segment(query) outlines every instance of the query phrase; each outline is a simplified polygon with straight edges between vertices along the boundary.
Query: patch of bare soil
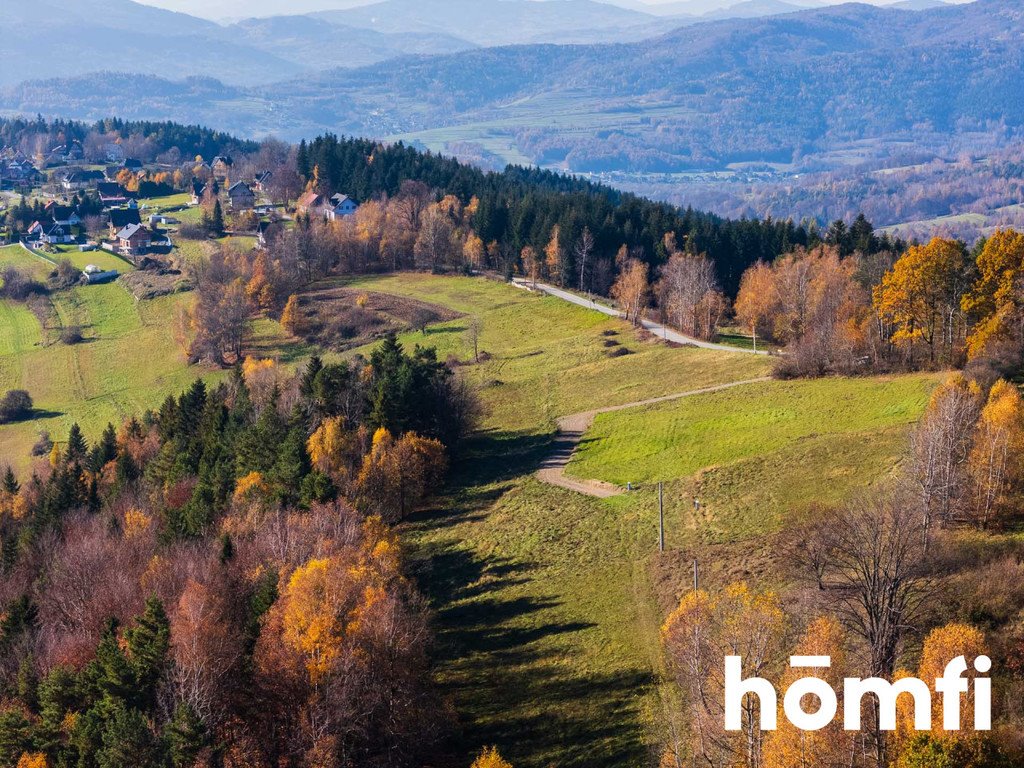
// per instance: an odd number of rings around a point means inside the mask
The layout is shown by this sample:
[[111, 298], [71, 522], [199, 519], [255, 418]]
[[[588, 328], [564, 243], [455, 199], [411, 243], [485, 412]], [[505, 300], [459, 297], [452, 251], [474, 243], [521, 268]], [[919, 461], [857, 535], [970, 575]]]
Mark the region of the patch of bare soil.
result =
[[324, 282], [312, 286], [298, 296], [301, 319], [301, 334], [307, 341], [339, 351], [363, 345], [391, 333], [399, 333], [459, 318], [462, 314], [440, 305], [390, 294], [352, 289]]
[[118, 279], [130, 291], [136, 300], [152, 299], [160, 296], [192, 290], [193, 286], [187, 275], [175, 268], [155, 263], [151, 266], [124, 274]]

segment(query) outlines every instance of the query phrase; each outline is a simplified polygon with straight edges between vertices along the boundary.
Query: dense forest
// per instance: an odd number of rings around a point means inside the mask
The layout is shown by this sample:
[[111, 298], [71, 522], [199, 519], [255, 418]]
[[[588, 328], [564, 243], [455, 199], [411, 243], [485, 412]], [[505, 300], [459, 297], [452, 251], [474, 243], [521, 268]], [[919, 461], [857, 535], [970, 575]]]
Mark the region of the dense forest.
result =
[[473, 398], [429, 349], [406, 350], [389, 337], [367, 359], [327, 365], [315, 357], [295, 376], [267, 361], [245, 360], [229, 383], [210, 389], [197, 381], [190, 389], [89, 439], [76, 427], [27, 478], [18, 478], [8, 469], [0, 487], [0, 693], [0, 766], [267, 766], [418, 765], [447, 733], [449, 715], [432, 689], [429, 674], [430, 627], [424, 601], [404, 575], [402, 549], [389, 526], [398, 522], [443, 482], [449, 456], [472, 425]]

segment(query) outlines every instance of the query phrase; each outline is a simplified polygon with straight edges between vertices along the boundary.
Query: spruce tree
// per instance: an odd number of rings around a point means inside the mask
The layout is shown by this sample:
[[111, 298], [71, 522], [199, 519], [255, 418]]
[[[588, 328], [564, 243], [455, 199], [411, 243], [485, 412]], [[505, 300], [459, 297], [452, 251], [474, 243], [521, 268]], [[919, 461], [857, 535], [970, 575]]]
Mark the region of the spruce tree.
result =
[[69, 433], [67, 447], [65, 453], [68, 463], [80, 462], [84, 461], [88, 452], [88, 445], [78, 424], [74, 423], [71, 427]]
[[209, 745], [209, 734], [201, 718], [189, 704], [182, 702], [177, 705], [172, 718], [168, 723], [165, 730], [172, 765], [176, 768], [186, 768], [194, 765], [200, 752]]
[[129, 663], [133, 671], [135, 680], [136, 700], [146, 709], [151, 708], [155, 702], [157, 685], [166, 668], [170, 639], [169, 621], [162, 604], [159, 599], [152, 597], [147, 600], [144, 612], [136, 619], [135, 624], [124, 632], [124, 637]]
[[12, 467], [8, 465], [5, 470], [2, 482], [2, 489], [6, 492], [13, 495], [18, 493], [20, 489], [20, 485], [13, 471]]

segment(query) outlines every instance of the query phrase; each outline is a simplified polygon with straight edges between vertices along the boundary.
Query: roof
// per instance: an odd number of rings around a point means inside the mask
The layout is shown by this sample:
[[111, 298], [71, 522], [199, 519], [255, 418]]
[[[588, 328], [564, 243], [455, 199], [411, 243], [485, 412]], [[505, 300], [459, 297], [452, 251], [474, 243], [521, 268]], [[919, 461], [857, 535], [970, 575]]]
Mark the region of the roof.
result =
[[303, 194], [297, 201], [298, 206], [307, 208], [316, 205], [321, 199], [321, 195], [312, 190]]
[[70, 182], [79, 181], [101, 180], [105, 178], [103, 172], [96, 170], [89, 170], [77, 169], [79, 170], [72, 171], [64, 175], [63, 179]]
[[140, 234], [147, 236], [150, 234], [148, 230], [140, 224], [129, 224], [119, 231], [116, 236], [118, 240], [129, 240]]
[[242, 181], [238, 181], [230, 186], [228, 190], [228, 195], [230, 196], [234, 193], [240, 193], [248, 195], [254, 195], [251, 189], [247, 184]]
[[139, 211], [137, 208], [114, 208], [109, 211], [110, 225], [119, 230], [133, 224], [140, 224], [141, 222]]
[[214, 158], [212, 162], [215, 164], [219, 162], [227, 166], [233, 166], [233, 159], [228, 155], [219, 155]]
[[140, 169], [144, 166], [141, 160], [134, 158], [126, 158], [122, 164], [124, 168]]
[[97, 191], [101, 197], [127, 197], [127, 191], [119, 184], [115, 182], [108, 182], [104, 181], [97, 184]]
[[50, 210], [50, 214], [55, 221], [70, 221], [71, 217], [77, 215], [76, 211], [73, 207], [69, 206], [54, 205]]

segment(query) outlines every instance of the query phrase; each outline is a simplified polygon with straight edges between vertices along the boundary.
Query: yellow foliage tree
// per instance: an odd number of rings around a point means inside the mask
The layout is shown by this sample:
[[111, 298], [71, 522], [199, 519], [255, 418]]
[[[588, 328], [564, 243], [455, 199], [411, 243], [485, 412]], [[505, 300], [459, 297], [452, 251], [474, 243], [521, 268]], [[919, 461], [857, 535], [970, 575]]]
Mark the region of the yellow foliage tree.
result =
[[[840, 717], [820, 731], [804, 731], [793, 726], [785, 716], [780, 705], [777, 729], [769, 734], [764, 747], [764, 768], [811, 768], [815, 766], [832, 766], [849, 764], [854, 745], [850, 735], [845, 732]], [[846, 671], [845, 635], [837, 620], [825, 616], [812, 622], [794, 651], [795, 655], [828, 656], [832, 659], [829, 669], [788, 669], [782, 680], [780, 691], [785, 690], [798, 679], [809, 674], [824, 680], [837, 692], [841, 691]], [[838, 711], [843, 711], [841, 698]]]
[[971, 290], [962, 300], [962, 308], [976, 321], [968, 341], [968, 353], [972, 358], [983, 353], [990, 343], [1003, 336], [1010, 330], [1009, 325], [1021, 309], [1021, 281], [1024, 276], [1024, 235], [1011, 229], [997, 231], [987, 239], [976, 261], [978, 276]]
[[552, 228], [550, 240], [544, 250], [545, 256], [545, 265], [548, 277], [557, 284], [561, 284], [562, 280], [562, 264], [564, 257], [564, 253], [560, 243], [560, 229], [557, 224]]
[[270, 494], [271, 490], [270, 486], [259, 472], [253, 471], [240, 478], [236, 483], [235, 490], [233, 494], [233, 498], [236, 503], [242, 502], [248, 498], [256, 498], [265, 497]]
[[323, 473], [336, 477], [343, 477], [347, 475], [357, 449], [355, 436], [346, 429], [344, 417], [339, 416], [326, 418], [307, 441], [307, 448], [312, 464]]
[[26, 752], [21, 755], [16, 768], [49, 768], [49, 763], [44, 753], [30, 753]]
[[482, 239], [476, 234], [471, 232], [466, 239], [463, 248], [463, 253], [466, 263], [476, 269], [482, 265], [485, 253], [485, 248]]
[[134, 538], [146, 532], [152, 522], [152, 518], [136, 507], [130, 507], [124, 514], [124, 525], [123, 529], [124, 537], [129, 539]]
[[493, 746], [484, 748], [472, 764], [471, 768], [513, 768], [512, 764], [501, 757], [496, 747]]
[[936, 237], [926, 245], [911, 247], [884, 276], [881, 283], [874, 290], [874, 304], [876, 312], [893, 328], [892, 341], [912, 351], [916, 344], [922, 343], [928, 346], [930, 360], [935, 361], [939, 352], [948, 360], [960, 338], [963, 327], [961, 319], [960, 304], [967, 274], [967, 255], [961, 242]]
[[302, 328], [302, 316], [299, 310], [297, 295], [291, 294], [288, 299], [283, 310], [280, 321], [282, 325], [287, 331], [293, 335], [300, 335]]
[[356, 494], [359, 505], [366, 511], [380, 516], [389, 523], [401, 520], [440, 486], [447, 464], [444, 446], [437, 440], [422, 437], [410, 431], [397, 440], [385, 428], [379, 428], [374, 436], [371, 451], [365, 456], [356, 483]]
[[979, 418], [968, 463], [974, 496], [974, 515], [978, 523], [986, 528], [996, 516], [1015, 509], [1024, 473], [1022, 458], [1024, 454], [1024, 402], [1018, 389], [1004, 380], [999, 380], [993, 386]]

